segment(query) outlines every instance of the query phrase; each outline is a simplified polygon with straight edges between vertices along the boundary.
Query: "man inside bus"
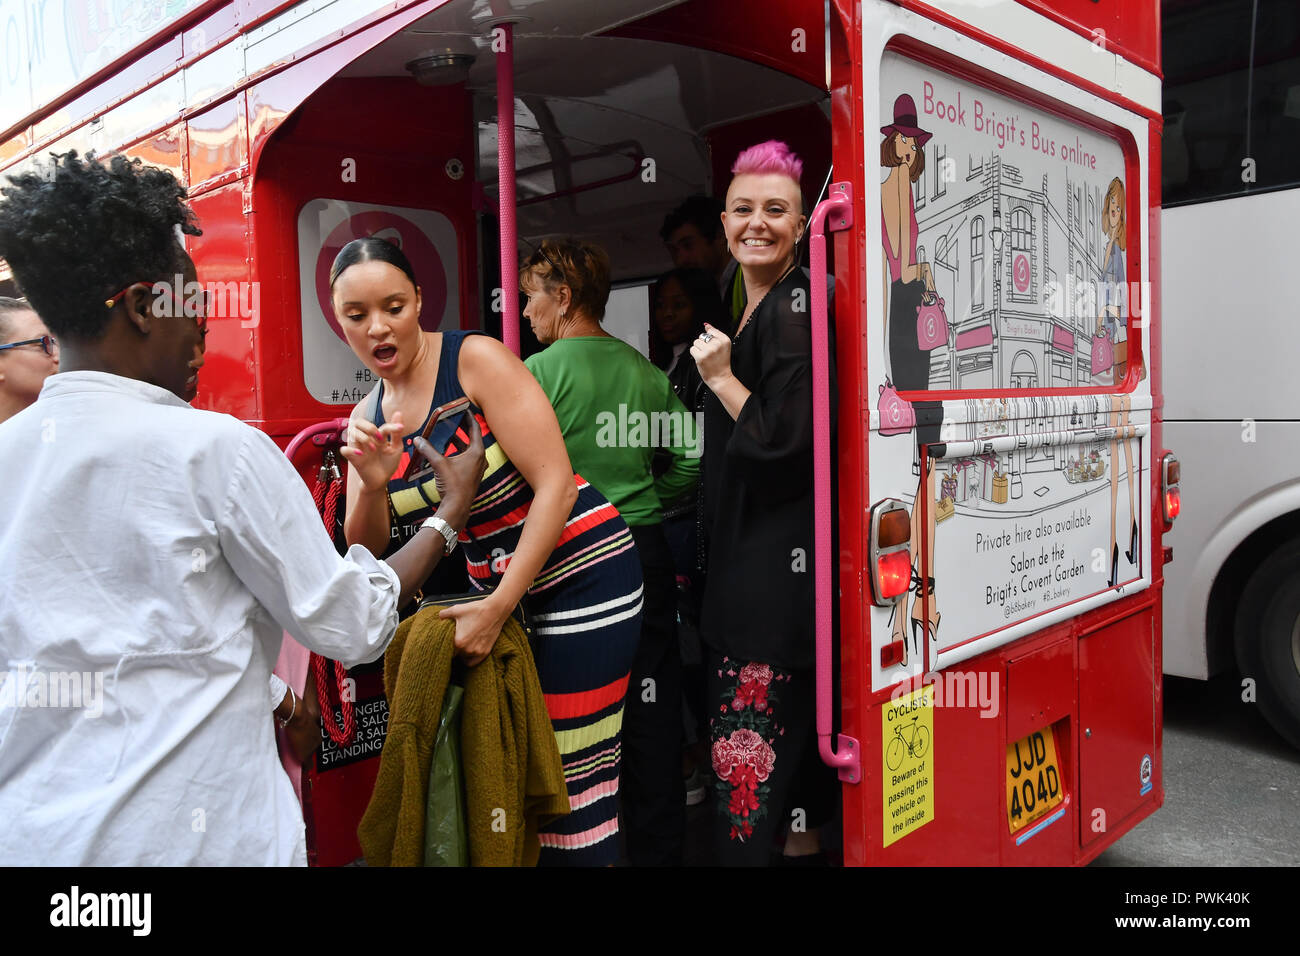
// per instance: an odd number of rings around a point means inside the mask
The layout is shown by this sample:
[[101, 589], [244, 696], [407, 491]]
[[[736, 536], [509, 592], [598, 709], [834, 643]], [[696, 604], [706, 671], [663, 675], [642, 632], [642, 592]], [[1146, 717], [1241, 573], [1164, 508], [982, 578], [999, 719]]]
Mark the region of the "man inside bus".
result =
[[[0, 201], [0, 253], [62, 346], [62, 372], [46, 381], [37, 402], [0, 425], [0, 469], [11, 490], [0, 516], [0, 629], [8, 672], [0, 672], [0, 858], [4, 865], [306, 865], [304, 826], [294, 791], [278, 760], [268, 708], [267, 684], [284, 629], [312, 650], [351, 665], [378, 659], [395, 633], [398, 607], [414, 594], [446, 549], [445, 534], [463, 528], [484, 464], [477, 428], [469, 455], [444, 460], [418, 440], [445, 487], [437, 517], [384, 563], [359, 546], [337, 555], [300, 476], [268, 436], [232, 417], [189, 407], [204, 358], [205, 312], [160, 292], [176, 273], [198, 280], [177, 233], [200, 234], [184, 190], [171, 173], [114, 156], [108, 164], [59, 156], [52, 181], [30, 174], [12, 178]], [[401, 439], [397, 421], [377, 444]], [[345, 448], [353, 461], [379, 449]]]
[[[730, 326], [725, 331], [730, 334], [744, 312], [747, 298], [737, 262], [731, 255], [721, 224], [724, 204], [721, 200], [700, 193], [689, 197], [665, 217], [660, 234], [676, 268], [696, 268], [705, 270], [714, 276], [726, 312], [730, 318]], [[835, 280], [829, 273], [826, 278], [828, 291], [828, 309], [834, 314]], [[812, 276], [807, 267], [801, 267], [805, 275]]]
[[0, 297], [0, 422], [5, 421], [35, 401], [46, 378], [59, 370], [58, 345], [32, 307], [23, 299]]
[[731, 256], [721, 222], [724, 205], [721, 200], [700, 193], [689, 197], [665, 217], [660, 234], [676, 268], [701, 268], [713, 276], [733, 324], [743, 311], [745, 300], [744, 287], [739, 278], [736, 260]]

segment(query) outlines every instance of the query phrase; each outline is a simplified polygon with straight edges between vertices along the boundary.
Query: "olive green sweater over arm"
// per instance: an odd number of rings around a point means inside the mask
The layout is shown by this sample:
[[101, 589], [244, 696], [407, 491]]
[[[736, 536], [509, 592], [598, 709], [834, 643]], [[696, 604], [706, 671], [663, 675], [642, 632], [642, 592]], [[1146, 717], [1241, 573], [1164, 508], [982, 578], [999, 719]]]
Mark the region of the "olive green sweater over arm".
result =
[[[616, 507], [630, 527], [661, 522], [664, 507], [694, 487], [699, 475], [702, 435], [694, 414], [688, 411], [675, 394], [666, 375], [631, 346], [617, 338], [592, 336], [563, 338], [525, 361], [554, 406], [574, 471], [595, 486]], [[656, 480], [651, 473], [651, 462], [660, 448], [671, 454], [671, 466]]]

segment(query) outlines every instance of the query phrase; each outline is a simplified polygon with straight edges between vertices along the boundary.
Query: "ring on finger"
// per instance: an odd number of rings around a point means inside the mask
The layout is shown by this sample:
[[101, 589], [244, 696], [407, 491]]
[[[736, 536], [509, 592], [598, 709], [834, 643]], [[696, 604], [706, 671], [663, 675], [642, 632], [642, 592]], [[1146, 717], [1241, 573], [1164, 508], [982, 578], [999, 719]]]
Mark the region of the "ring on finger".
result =
[[713, 337], [712, 332], [705, 332], [702, 336], [702, 340], [707, 343], [711, 341]]

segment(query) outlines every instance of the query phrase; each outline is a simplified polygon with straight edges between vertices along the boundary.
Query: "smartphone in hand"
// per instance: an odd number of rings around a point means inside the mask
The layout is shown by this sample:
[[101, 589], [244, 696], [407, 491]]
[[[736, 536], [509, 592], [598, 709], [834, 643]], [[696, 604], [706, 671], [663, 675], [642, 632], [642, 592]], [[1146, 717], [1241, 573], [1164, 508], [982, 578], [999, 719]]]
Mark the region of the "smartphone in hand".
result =
[[[433, 444], [436, 450], [446, 455], [451, 442], [444, 443], [442, 448], [431, 438], [442, 422], [454, 419], [454, 423], [449, 432], [442, 430], [453, 439], [460, 434], [466, 436], [460, 441], [455, 443], [454, 450], [460, 450], [468, 441], [469, 428], [468, 417], [473, 414], [468, 397], [462, 396], [435, 409], [430, 416], [421, 433], [421, 437]], [[409, 452], [409, 459], [407, 467], [402, 477], [406, 481], [422, 481], [434, 475], [433, 467], [419, 452], [416, 448], [412, 447]]]

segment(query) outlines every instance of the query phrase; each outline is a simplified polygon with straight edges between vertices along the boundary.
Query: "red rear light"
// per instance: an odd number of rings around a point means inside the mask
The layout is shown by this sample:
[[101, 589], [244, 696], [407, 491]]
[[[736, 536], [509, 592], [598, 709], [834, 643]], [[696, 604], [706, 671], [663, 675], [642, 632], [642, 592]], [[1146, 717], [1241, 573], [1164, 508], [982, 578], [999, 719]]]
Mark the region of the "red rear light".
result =
[[910, 547], [911, 525], [910, 515], [905, 505], [897, 499], [886, 499], [871, 507], [868, 552], [872, 601], [878, 606], [889, 606], [895, 604], [898, 598], [906, 593], [911, 580], [911, 564]]
[[1163, 513], [1166, 524], [1172, 523], [1179, 515], [1181, 504], [1181, 497], [1178, 485], [1181, 475], [1180, 462], [1170, 453], [1165, 453], [1161, 460], [1161, 489], [1163, 500]]
[[1165, 502], [1164, 507], [1166, 519], [1170, 521], [1176, 519], [1179, 513], [1181, 500], [1180, 491], [1177, 487], [1169, 488], [1165, 493]]
[[905, 549], [880, 556], [877, 562], [877, 574], [880, 585], [881, 597], [889, 601], [905, 593], [910, 583], [911, 564], [909, 550]]

